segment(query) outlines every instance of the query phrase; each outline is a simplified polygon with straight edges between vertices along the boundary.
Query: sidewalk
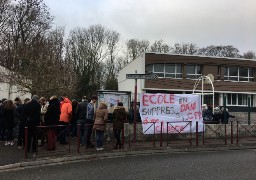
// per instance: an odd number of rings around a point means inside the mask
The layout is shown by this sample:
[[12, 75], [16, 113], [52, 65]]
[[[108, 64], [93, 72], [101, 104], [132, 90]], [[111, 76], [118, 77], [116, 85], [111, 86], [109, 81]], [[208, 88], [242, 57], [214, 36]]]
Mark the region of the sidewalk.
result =
[[239, 139], [239, 145], [236, 145], [235, 141], [233, 145], [229, 142], [225, 145], [224, 141], [219, 139], [207, 139], [204, 146], [201, 140], [199, 142], [199, 146], [196, 146], [194, 139], [191, 146], [188, 141], [184, 140], [173, 140], [168, 143], [168, 147], [166, 141], [163, 142], [162, 147], [160, 147], [160, 142], [156, 140], [155, 147], [152, 141], [138, 141], [135, 143], [130, 143], [130, 147], [127, 141], [123, 149], [117, 150], [113, 150], [113, 143], [106, 141], [104, 145], [105, 149], [102, 151], [98, 151], [94, 148], [90, 148], [86, 149], [84, 145], [80, 147], [80, 153], [77, 153], [77, 139], [75, 138], [71, 139], [70, 150], [70, 155], [68, 149], [68, 145], [64, 146], [60, 145], [57, 141], [57, 149], [54, 151], [46, 151], [44, 147], [38, 147], [38, 152], [36, 157], [32, 157], [33, 153], [28, 153], [28, 159], [25, 159], [24, 149], [17, 149], [16, 144], [12, 146], [5, 146], [4, 142], [0, 142], [0, 170], [8, 170], [22, 167], [33, 166], [56, 163], [75, 161], [82, 160], [89, 160], [103, 158], [107, 158], [125, 156], [132, 155], [160, 153], [169, 153], [186, 152], [209, 151], [237, 150], [243, 149], [252, 149], [256, 148], [256, 137], [249, 138]]

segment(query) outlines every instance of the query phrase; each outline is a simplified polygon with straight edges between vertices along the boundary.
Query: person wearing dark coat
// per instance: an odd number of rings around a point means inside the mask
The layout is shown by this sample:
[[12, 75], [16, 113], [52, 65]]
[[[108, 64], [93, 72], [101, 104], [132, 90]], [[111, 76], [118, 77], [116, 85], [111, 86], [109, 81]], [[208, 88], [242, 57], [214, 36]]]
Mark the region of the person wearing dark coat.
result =
[[86, 120], [87, 110], [88, 103], [85, 95], [82, 99], [82, 102], [79, 103], [77, 107], [75, 115], [77, 119], [77, 126], [80, 125], [80, 130], [78, 129], [79, 130], [78, 133], [80, 133], [80, 143], [81, 145], [85, 145], [86, 143], [86, 136], [85, 132], [86, 126], [85, 128], [86, 124]]
[[77, 135], [77, 120], [76, 111], [79, 103], [78, 102], [78, 101], [74, 99], [73, 101], [72, 99], [72, 116], [70, 124], [71, 122], [71, 129], [72, 137], [76, 137]]
[[15, 125], [14, 122], [14, 112], [16, 107], [14, 103], [12, 102], [14, 101], [8, 100], [7, 100], [6, 104], [4, 106], [4, 120], [6, 132], [5, 133], [5, 145], [14, 145], [13, 129]]
[[229, 114], [227, 107], [226, 110], [223, 106], [221, 110], [222, 111], [221, 116], [221, 123], [224, 124], [228, 124], [230, 116], [232, 118], [235, 118], [235, 116]]
[[[59, 124], [60, 114], [60, 104], [58, 99], [56, 96], [52, 96], [50, 99], [47, 111], [46, 112], [44, 118], [45, 126], [52, 126], [57, 125]], [[56, 148], [56, 128], [54, 127], [49, 127], [47, 130], [47, 142], [48, 142], [47, 146], [47, 150], [55, 150]]]
[[121, 135], [121, 131], [122, 131], [124, 127], [124, 123], [126, 122], [127, 118], [127, 112], [126, 112], [122, 102], [118, 102], [117, 106], [114, 110], [113, 113], [113, 125], [114, 133], [116, 140], [116, 147], [115, 145], [114, 149], [118, 149], [118, 148], [120, 149], [122, 145], [120, 135]]
[[15, 113], [15, 117], [19, 120], [18, 125], [18, 149], [22, 149], [25, 145], [25, 130], [26, 122], [26, 118], [24, 114], [24, 108], [25, 104], [27, 104], [30, 100], [31, 99], [27, 98], [24, 100], [24, 104], [21, 105], [16, 108]]
[[3, 98], [0, 104], [0, 141], [4, 141], [5, 137], [4, 138], [5, 130], [5, 125], [4, 120], [5, 122], [4, 118], [5, 120], [4, 115], [4, 105], [7, 101], [5, 100], [8, 100], [4, 98], [4, 100]]
[[36, 126], [39, 126], [40, 124], [41, 104], [40, 106], [38, 95], [34, 95], [33, 97], [32, 95], [32, 100], [25, 105], [24, 108], [24, 112], [26, 119], [26, 125], [28, 128], [28, 143], [27, 152], [31, 151], [30, 150], [31, 144], [32, 142], [32, 152], [34, 153], [36, 152], [37, 144], [36, 134], [37, 132]]
[[210, 106], [206, 106], [208, 107], [203, 111], [203, 119], [205, 123], [212, 123], [213, 117], [212, 108]]
[[58, 98], [56, 96], [52, 96], [50, 99], [47, 111], [46, 111], [44, 119], [45, 119], [45, 124], [46, 126], [57, 125], [59, 124], [60, 112], [60, 104]]

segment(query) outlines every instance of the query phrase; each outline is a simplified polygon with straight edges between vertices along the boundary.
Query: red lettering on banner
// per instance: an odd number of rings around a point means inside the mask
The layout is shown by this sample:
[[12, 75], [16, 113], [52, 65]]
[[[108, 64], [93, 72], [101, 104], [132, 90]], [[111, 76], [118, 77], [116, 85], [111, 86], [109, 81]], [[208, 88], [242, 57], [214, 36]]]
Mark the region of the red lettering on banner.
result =
[[193, 113], [189, 112], [187, 116], [189, 118], [187, 119], [191, 119], [190, 120], [194, 118], [193, 115]]
[[191, 103], [193, 104], [181, 104], [180, 107], [180, 112], [189, 111], [194, 111], [196, 108], [196, 102]]
[[[148, 106], [150, 105], [145, 103], [149, 102], [148, 99], [148, 95], [143, 95], [142, 99], [143, 105], [144, 106]], [[147, 98], [147, 99], [146, 100], [146, 98]]]
[[170, 94], [170, 104], [174, 104], [175, 103], [174, 98], [174, 94]]
[[156, 95], [150, 95], [150, 103], [155, 104], [157, 103], [153, 101], [152, 98], [153, 97]]
[[[164, 97], [162, 95], [158, 95], [158, 104], [162, 104], [164, 100]], [[160, 99], [161, 97], [161, 101]]]
[[144, 94], [142, 98], [143, 107], [144, 106], [149, 106], [151, 104], [174, 104], [175, 102], [174, 98], [174, 94], [168, 94], [160, 95], [162, 94], [158, 95], [156, 94], [148, 95]]

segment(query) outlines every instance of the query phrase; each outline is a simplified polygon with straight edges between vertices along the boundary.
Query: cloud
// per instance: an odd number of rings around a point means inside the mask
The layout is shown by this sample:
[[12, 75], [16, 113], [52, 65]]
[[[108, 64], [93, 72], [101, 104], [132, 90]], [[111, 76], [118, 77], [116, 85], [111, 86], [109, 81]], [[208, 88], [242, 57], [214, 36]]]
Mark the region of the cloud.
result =
[[102, 0], [93, 1], [91, 0], [76, 0], [72, 1], [66, 0], [45, 0], [46, 4], [51, 8], [51, 12], [56, 17], [55, 21], [57, 25], [66, 25], [67, 30], [80, 26], [87, 27], [93, 24], [101, 24], [108, 28], [118, 31], [125, 39], [131, 38], [146, 39], [152, 41], [162, 39], [166, 42], [173, 44], [176, 42], [191, 42], [195, 43], [199, 46], [216, 45], [233, 45], [241, 50], [242, 52], [250, 50], [256, 51], [255, 47], [256, 37], [255, 31], [256, 27], [256, 1], [254, 0], [175, 0]]

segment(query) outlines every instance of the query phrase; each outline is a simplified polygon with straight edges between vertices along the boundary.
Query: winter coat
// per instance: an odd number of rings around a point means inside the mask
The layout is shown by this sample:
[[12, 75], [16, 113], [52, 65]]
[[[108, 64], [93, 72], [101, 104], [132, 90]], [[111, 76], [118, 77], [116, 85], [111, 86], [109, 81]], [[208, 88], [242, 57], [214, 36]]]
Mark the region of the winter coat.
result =
[[0, 123], [4, 123], [4, 105], [2, 104], [0, 104]]
[[14, 110], [16, 109], [5, 109], [4, 107], [4, 118], [5, 128], [8, 129], [13, 129], [15, 125], [14, 124]]
[[87, 114], [86, 119], [91, 120], [93, 120], [94, 116], [94, 104], [90, 102], [89, 104], [88, 102], [87, 110]]
[[230, 115], [229, 112], [225, 111], [223, 111], [221, 115], [221, 123], [224, 124], [228, 124], [230, 116], [232, 118], [235, 118], [235, 116]]
[[114, 109], [113, 113], [112, 118], [113, 116], [113, 125], [114, 129], [119, 129], [119, 130], [123, 129], [124, 125], [125, 121], [126, 123], [127, 117], [127, 112], [126, 112], [124, 107], [122, 106], [118, 106]]
[[41, 110], [41, 106], [37, 100], [33, 99], [31, 101], [24, 105], [24, 112], [26, 119], [26, 124], [29, 126], [36, 126], [40, 125], [40, 118]]
[[86, 101], [82, 101], [84, 102], [79, 103], [76, 111], [76, 115], [77, 119], [81, 119], [85, 120], [87, 115], [87, 110], [88, 102]]
[[95, 115], [95, 119], [93, 129], [98, 130], [105, 131], [106, 127], [106, 125], [108, 118], [108, 112], [107, 107], [103, 106], [100, 106], [99, 109], [96, 110]]
[[203, 120], [206, 121], [212, 121], [213, 117], [213, 114], [211, 109], [206, 109], [203, 113]]
[[61, 107], [61, 112], [60, 119], [59, 121], [67, 123], [69, 123], [72, 117], [72, 106], [71, 101], [67, 98], [65, 98]]
[[49, 104], [47, 110], [45, 114], [44, 121], [45, 119], [45, 125], [48, 126], [53, 125], [57, 125], [59, 124], [60, 114], [61, 114], [60, 109], [60, 105], [58, 99], [53, 99], [49, 101]]
[[45, 105], [41, 105], [41, 117], [40, 115], [41, 119], [40, 118], [41, 122], [42, 123], [44, 124], [45, 120], [45, 113], [46, 113], [48, 108], [48, 104], [43, 104]]

